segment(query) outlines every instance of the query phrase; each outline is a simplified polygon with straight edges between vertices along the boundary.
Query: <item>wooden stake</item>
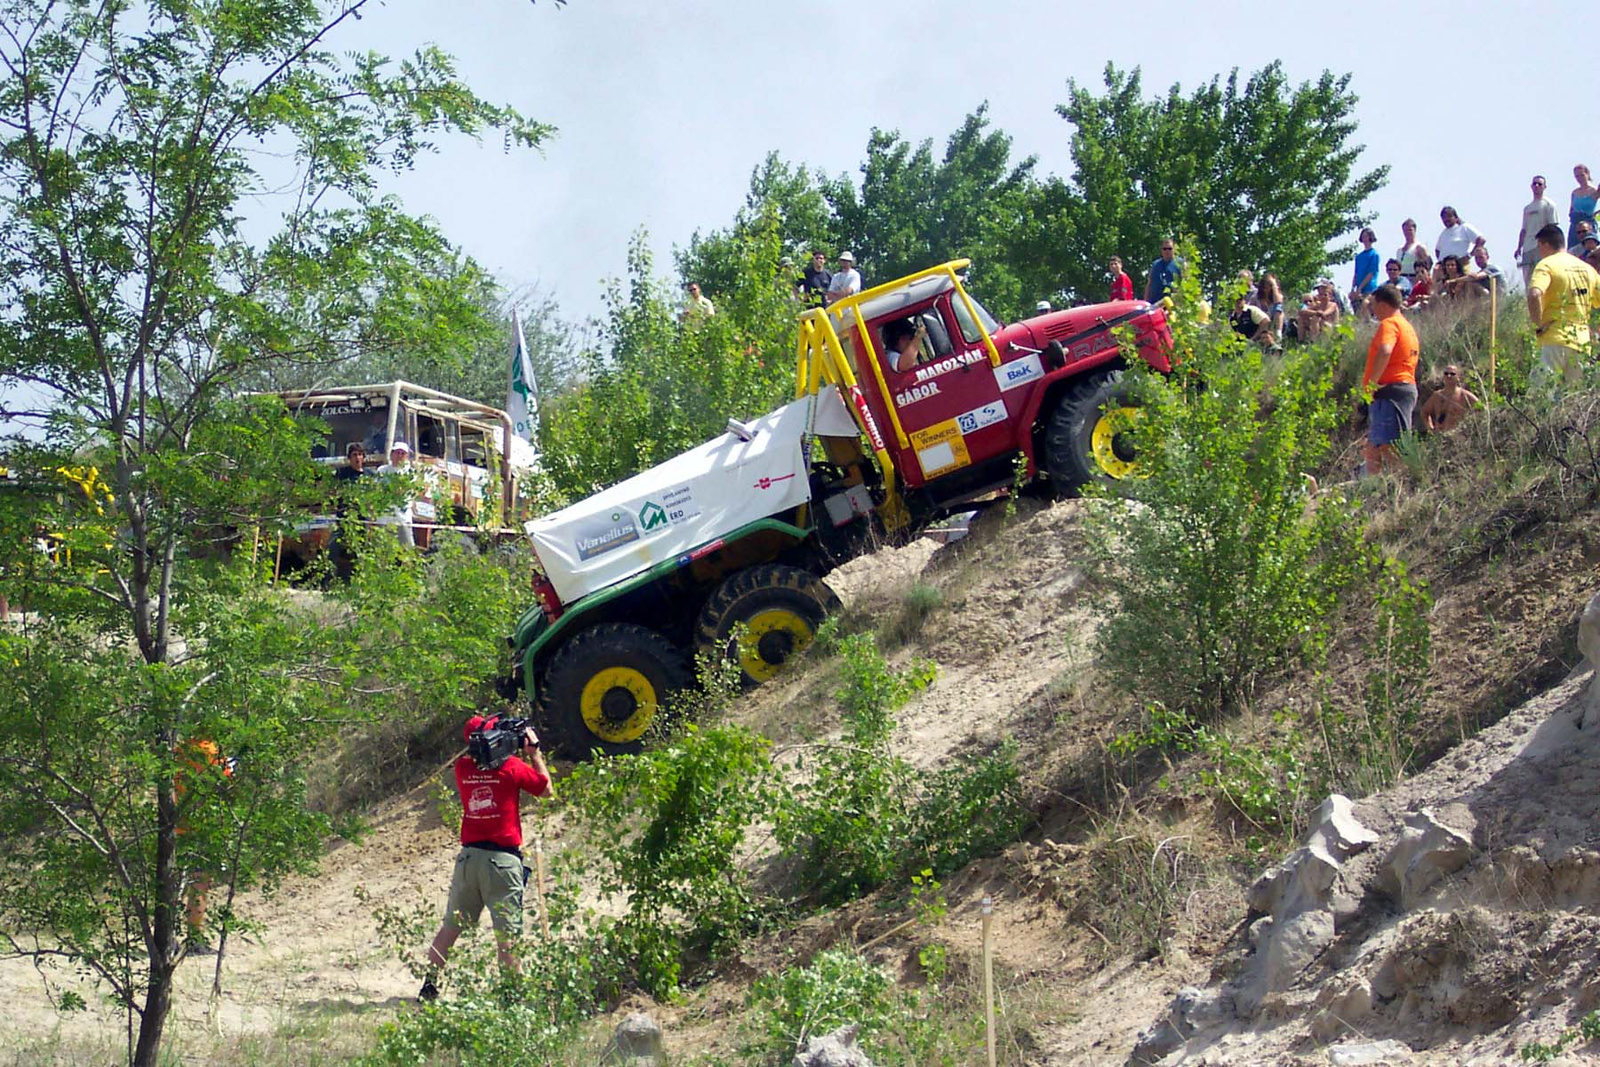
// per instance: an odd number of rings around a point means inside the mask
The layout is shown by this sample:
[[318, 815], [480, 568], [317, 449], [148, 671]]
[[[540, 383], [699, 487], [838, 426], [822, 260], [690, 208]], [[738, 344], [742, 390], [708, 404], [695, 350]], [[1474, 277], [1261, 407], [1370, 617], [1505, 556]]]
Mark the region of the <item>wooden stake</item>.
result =
[[1491, 277], [1489, 289], [1490, 303], [1489, 371], [1489, 393], [1493, 394], [1495, 389], [1497, 344], [1497, 295], [1498, 285], [1496, 279]]
[[535, 856], [536, 887], [542, 931], [545, 941], [549, 942], [550, 934], [545, 894], [545, 882], [544, 853], [542, 845], [542, 839], [536, 837], [534, 850]]
[[992, 915], [993, 909], [992, 896], [985, 896], [981, 902], [982, 927], [983, 994], [984, 992], [988, 1067], [996, 1067], [996, 1050], [995, 1015], [993, 989]]

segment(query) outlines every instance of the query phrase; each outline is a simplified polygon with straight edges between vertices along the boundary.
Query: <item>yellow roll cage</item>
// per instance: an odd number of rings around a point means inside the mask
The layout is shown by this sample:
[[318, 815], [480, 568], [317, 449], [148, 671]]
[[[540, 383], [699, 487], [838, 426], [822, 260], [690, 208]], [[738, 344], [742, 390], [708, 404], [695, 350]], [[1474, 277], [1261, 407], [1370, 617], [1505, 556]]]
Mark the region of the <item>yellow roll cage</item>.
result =
[[885, 496], [880, 512], [887, 530], [894, 532], [908, 523], [910, 517], [899, 492], [897, 473], [893, 459], [853, 402], [859, 388], [854, 369], [836, 330], [832, 316], [852, 316], [856, 335], [868, 350], [860, 356], [869, 365], [888, 414], [896, 442], [903, 451], [911, 446], [890, 395], [879, 360], [869, 357], [871, 343], [861, 309], [863, 303], [929, 277], [946, 277], [976, 326], [993, 366], [1000, 365], [1000, 354], [957, 273], [970, 265], [970, 259], [958, 259], [925, 269], [834, 302], [827, 309], [811, 308], [800, 315], [797, 349], [796, 399], [816, 394], [825, 384], [833, 384], [846, 394], [847, 403], [863, 434], [867, 436], [884, 477]]

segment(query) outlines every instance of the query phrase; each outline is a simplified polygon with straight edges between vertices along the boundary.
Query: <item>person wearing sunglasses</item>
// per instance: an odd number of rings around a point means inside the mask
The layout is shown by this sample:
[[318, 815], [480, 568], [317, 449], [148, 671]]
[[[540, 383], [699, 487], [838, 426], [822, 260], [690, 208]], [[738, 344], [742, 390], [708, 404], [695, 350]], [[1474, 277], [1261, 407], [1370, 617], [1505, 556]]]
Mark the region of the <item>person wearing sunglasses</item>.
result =
[[1546, 197], [1547, 181], [1543, 175], [1534, 175], [1530, 184], [1533, 198], [1523, 209], [1522, 226], [1518, 236], [1516, 261], [1520, 265], [1525, 289], [1528, 284], [1533, 268], [1537, 264], [1539, 257], [1536, 235], [1544, 226], [1557, 224], [1557, 210], [1553, 202]]
[[1175, 242], [1169, 238], [1163, 240], [1160, 245], [1160, 256], [1151, 264], [1145, 300], [1154, 304], [1174, 290], [1181, 273], [1181, 267], [1175, 259]]
[[1481, 400], [1462, 385], [1462, 372], [1457, 364], [1449, 364], [1444, 368], [1442, 385], [1431, 394], [1419, 413], [1424, 428], [1431, 432], [1447, 432], [1454, 429], [1465, 418], [1468, 413], [1481, 405]]

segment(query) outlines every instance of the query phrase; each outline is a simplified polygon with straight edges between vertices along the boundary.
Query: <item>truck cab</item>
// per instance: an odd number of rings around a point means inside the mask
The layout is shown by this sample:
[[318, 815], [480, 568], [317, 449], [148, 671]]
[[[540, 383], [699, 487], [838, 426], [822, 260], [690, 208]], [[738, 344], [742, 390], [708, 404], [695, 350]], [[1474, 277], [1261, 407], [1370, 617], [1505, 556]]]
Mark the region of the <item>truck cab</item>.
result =
[[[1138, 356], [1160, 371], [1168, 372], [1171, 335], [1162, 308], [1139, 301], [1123, 301], [1057, 311], [1004, 326], [964, 289], [961, 273], [965, 260], [943, 264], [835, 303], [826, 313], [856, 374], [866, 404], [879, 426], [909, 500], [942, 509], [1011, 483], [1015, 455], [1025, 456], [1029, 478], [1042, 471], [1066, 490], [1095, 477], [1124, 477], [1134, 472], [1132, 451], [1116, 437], [1131, 416], [1129, 400], [1118, 387], [1105, 388], [1125, 359], [1113, 329], [1128, 327]], [[1062, 405], [1077, 397], [1084, 416], [1088, 394], [1107, 393], [1078, 436], [1062, 425], [1052, 453], [1049, 430]], [[1080, 455], [1068, 454], [1072, 443], [1081, 443]], [[915, 346], [904, 345], [908, 331], [915, 334]]]

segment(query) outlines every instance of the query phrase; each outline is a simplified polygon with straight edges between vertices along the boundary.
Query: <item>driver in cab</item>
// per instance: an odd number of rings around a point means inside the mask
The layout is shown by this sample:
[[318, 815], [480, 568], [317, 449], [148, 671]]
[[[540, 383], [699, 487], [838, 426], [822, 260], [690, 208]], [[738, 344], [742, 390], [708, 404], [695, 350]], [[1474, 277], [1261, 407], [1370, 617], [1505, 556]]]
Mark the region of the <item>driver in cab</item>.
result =
[[926, 326], [915, 317], [891, 321], [883, 327], [882, 337], [887, 358], [891, 368], [897, 372], [906, 372], [922, 361], [924, 352], [922, 342], [926, 335]]

